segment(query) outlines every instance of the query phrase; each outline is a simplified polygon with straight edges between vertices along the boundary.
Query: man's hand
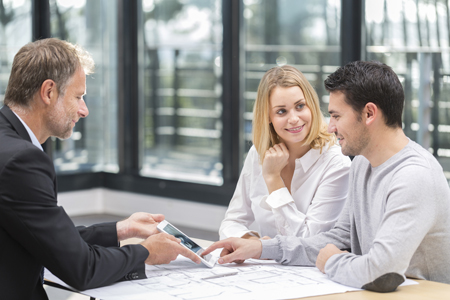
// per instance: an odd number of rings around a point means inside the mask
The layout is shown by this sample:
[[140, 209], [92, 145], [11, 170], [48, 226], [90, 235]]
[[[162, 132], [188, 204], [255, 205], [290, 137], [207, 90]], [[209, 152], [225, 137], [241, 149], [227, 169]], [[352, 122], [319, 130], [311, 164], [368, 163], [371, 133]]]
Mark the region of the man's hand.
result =
[[323, 273], [325, 273], [325, 265], [329, 258], [335, 254], [348, 253], [348, 251], [342, 251], [339, 249], [333, 244], [327, 244], [326, 246], [319, 251], [319, 254], [316, 261], [316, 267]]
[[149, 252], [149, 255], [145, 262], [145, 263], [150, 265], [165, 264], [169, 263], [177, 258], [178, 255], [180, 254], [190, 259], [198, 264], [201, 262], [200, 258], [191, 251], [184, 247], [180, 244], [180, 240], [171, 235], [164, 233], [159, 233], [151, 236], [141, 243]]
[[229, 238], [224, 240], [216, 242], [206, 249], [201, 255], [206, 255], [218, 248], [223, 248], [223, 249], [220, 255], [221, 258], [218, 260], [219, 264], [232, 263], [230, 262], [242, 263], [245, 259], [252, 258], [258, 259], [261, 255], [262, 251], [262, 245], [260, 240], [247, 239], [237, 238]]
[[119, 241], [134, 237], [146, 239], [146, 238], [159, 232], [156, 227], [159, 223], [164, 220], [164, 215], [160, 214], [151, 214], [142, 212], [138, 212], [133, 214], [128, 218], [124, 220], [117, 222], [117, 226], [116, 224], [118, 239]]

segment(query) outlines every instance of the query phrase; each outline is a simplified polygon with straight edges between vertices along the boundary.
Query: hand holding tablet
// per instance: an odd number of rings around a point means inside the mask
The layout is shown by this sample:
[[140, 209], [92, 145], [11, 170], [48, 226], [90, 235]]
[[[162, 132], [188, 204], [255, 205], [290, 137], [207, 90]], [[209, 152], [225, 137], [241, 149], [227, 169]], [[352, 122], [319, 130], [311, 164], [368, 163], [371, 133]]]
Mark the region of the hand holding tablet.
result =
[[202, 263], [211, 269], [215, 265], [216, 261], [213, 256], [209, 254], [204, 256], [202, 256], [204, 249], [194, 242], [189, 237], [174, 226], [165, 220], [158, 224], [157, 229], [162, 232], [172, 235], [177, 238], [181, 240], [181, 245], [187, 248], [196, 254], [200, 258]]

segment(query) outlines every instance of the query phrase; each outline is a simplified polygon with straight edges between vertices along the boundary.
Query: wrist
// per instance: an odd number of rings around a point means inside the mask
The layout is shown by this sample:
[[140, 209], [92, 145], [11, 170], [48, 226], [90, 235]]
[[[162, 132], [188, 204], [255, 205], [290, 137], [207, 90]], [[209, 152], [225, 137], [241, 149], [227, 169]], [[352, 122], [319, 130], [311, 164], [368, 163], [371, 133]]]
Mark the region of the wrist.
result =
[[262, 243], [260, 239], [258, 239], [258, 240], [254, 242], [258, 243], [258, 250], [256, 254], [253, 258], [256, 259], [260, 259], [262, 254], [262, 247], [263, 249]]
[[279, 173], [268, 173], [262, 172], [262, 175], [265, 181], [267, 182], [267, 181], [271, 182], [276, 180], [277, 178], [281, 178], [281, 174]]
[[284, 183], [281, 177], [282, 176], [276, 176], [272, 175], [270, 176], [264, 177], [265, 182], [268, 189], [269, 193], [270, 194], [275, 191], [281, 188], [285, 187]]
[[124, 220], [123, 220], [116, 223], [117, 237], [119, 241], [125, 240], [125, 239], [129, 238], [128, 233], [128, 227], [126, 223], [128, 221]]

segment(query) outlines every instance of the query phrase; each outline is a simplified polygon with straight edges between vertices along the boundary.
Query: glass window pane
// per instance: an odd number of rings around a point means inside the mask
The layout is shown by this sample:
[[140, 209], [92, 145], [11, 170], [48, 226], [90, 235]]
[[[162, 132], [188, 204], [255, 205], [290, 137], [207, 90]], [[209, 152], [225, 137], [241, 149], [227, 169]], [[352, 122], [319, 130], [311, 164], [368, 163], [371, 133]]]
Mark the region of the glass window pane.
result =
[[403, 126], [406, 135], [420, 144], [431, 152], [438, 160], [443, 167], [446, 176], [450, 181], [450, 56], [449, 21], [450, 11], [448, 1], [440, 0], [436, 1], [418, 0], [386, 1], [366, 0], [366, 60], [378, 60], [392, 67], [399, 77], [405, 90], [405, 106], [403, 118]]
[[275, 66], [289, 64], [303, 72], [317, 92], [321, 103], [322, 111], [327, 112], [328, 93], [324, 89], [323, 82], [326, 77], [340, 66], [340, 24], [341, 6], [339, 0], [243, 0], [243, 18], [244, 34], [243, 45], [245, 50], [244, 55], [244, 63], [242, 69], [243, 82], [241, 99], [244, 120], [243, 133], [245, 140], [243, 147], [243, 159], [251, 146], [252, 120], [252, 112], [258, 86], [260, 80], [266, 71]]
[[31, 20], [31, 0], [4, 0], [0, 2], [0, 107], [3, 106], [3, 101], [10, 73], [13, 60], [15, 55], [19, 50], [23, 46], [31, 41], [31, 33], [32, 29]]
[[221, 79], [222, 31], [221, 0], [190, 0], [180, 1], [172, 0], [162, 1], [142, 0], [142, 21], [143, 31], [140, 55], [141, 113], [140, 123], [143, 130], [143, 138], [141, 146], [141, 175], [160, 178], [218, 185], [223, 184], [222, 173], [221, 150], [222, 124], [221, 120], [222, 110], [221, 100], [222, 90]]
[[54, 162], [57, 174], [92, 171], [118, 172], [117, 121], [117, 7], [116, 1], [104, 0], [52, 0], [50, 3], [52, 36], [57, 37], [82, 46], [91, 53], [96, 64], [95, 73], [87, 77], [87, 93], [84, 98], [89, 109], [89, 116], [79, 121], [75, 127], [72, 137], [64, 141], [54, 138], [53, 149]]

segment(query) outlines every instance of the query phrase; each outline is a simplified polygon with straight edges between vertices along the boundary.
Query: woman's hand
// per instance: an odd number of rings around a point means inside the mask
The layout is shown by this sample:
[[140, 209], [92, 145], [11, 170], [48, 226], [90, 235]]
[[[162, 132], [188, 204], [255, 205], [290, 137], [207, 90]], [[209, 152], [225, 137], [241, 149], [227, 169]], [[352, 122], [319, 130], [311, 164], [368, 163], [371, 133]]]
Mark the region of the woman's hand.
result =
[[262, 174], [267, 186], [270, 193], [285, 186], [281, 177], [281, 172], [285, 167], [288, 163], [289, 155], [289, 151], [283, 142], [275, 145], [271, 148], [266, 151], [264, 159], [262, 166]]

